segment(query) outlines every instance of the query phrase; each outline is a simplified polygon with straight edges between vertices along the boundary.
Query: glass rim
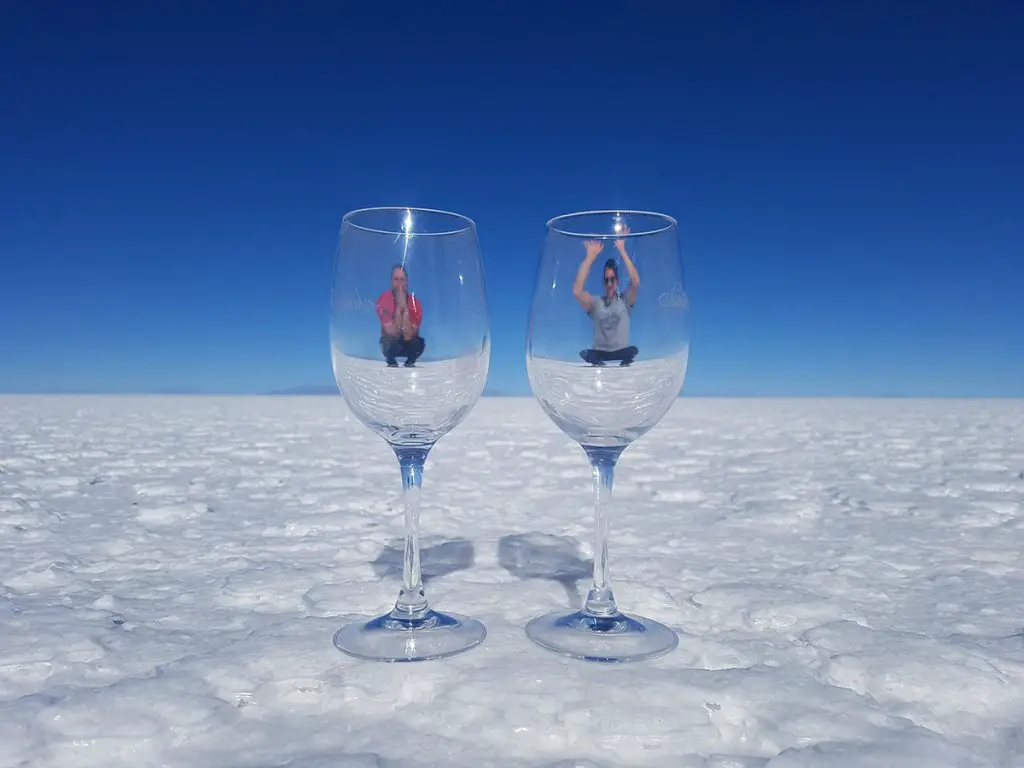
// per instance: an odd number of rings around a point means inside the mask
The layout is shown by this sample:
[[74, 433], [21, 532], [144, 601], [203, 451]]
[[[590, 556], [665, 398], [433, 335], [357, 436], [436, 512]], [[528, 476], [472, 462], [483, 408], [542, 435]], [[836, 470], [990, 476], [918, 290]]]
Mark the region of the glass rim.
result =
[[[674, 217], [662, 213], [650, 211], [622, 209], [609, 209], [605, 210], [593, 210], [574, 212], [559, 215], [552, 218], [547, 222], [547, 228], [559, 234], [571, 237], [601, 239], [613, 238], [618, 239], [624, 239], [654, 235], [676, 228], [679, 224]], [[600, 215], [623, 216], [645, 216], [662, 220], [665, 225], [658, 228], [649, 228], [639, 232], [634, 231], [618, 234], [605, 232], [597, 233], [591, 233], [567, 230], [560, 227], [558, 222], [590, 216]]]
[[[431, 236], [445, 236], [458, 234], [471, 230], [475, 230], [475, 222], [467, 216], [451, 211], [413, 206], [372, 206], [349, 211], [342, 217], [342, 225], [347, 224], [353, 228], [372, 233], [399, 236], [408, 234], [416, 237]], [[427, 214], [445, 216], [463, 223], [461, 227], [444, 231], [407, 231], [402, 228], [384, 229], [362, 225], [355, 222], [354, 217], [369, 213], [389, 213], [392, 212], [402, 212]]]

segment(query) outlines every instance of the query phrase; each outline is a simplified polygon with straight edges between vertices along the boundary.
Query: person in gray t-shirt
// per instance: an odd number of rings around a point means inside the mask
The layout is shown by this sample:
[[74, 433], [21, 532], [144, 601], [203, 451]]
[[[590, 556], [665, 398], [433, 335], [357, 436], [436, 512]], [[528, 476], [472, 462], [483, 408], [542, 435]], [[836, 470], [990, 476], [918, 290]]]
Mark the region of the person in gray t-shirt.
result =
[[[579, 352], [583, 360], [593, 365], [603, 365], [607, 362], [619, 361], [621, 365], [630, 365], [638, 354], [638, 348], [629, 345], [630, 320], [640, 282], [639, 274], [625, 247], [625, 239], [614, 241], [629, 275], [629, 287], [624, 293], [620, 292], [618, 268], [615, 258], [605, 261], [603, 278], [604, 292], [600, 297], [593, 296], [584, 289], [586, 279], [594, 262], [605, 246], [602, 241], [586, 241], [586, 255], [578, 270], [573, 289], [574, 296], [593, 321], [593, 347]], [[624, 234], [630, 231], [625, 227]]]

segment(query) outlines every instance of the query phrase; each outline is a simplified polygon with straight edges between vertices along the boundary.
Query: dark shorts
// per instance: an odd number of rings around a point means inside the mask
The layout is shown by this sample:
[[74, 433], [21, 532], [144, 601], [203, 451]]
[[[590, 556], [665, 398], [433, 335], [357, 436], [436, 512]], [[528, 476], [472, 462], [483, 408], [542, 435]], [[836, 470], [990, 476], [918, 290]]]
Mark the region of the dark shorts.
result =
[[397, 365], [397, 358], [405, 358], [407, 366], [412, 364], [423, 354], [425, 347], [425, 340], [418, 335], [408, 340], [398, 337], [382, 336], [380, 342], [382, 353], [389, 365]]

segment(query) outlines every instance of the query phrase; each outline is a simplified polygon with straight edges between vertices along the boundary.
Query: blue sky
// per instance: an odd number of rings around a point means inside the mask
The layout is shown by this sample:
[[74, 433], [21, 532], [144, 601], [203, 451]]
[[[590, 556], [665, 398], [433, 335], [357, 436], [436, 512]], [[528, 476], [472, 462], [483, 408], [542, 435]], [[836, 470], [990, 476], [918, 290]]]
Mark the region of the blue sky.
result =
[[484, 252], [493, 321], [492, 391], [528, 395], [524, 356], [526, 314], [546, 219], [559, 213], [596, 208], [655, 209], [678, 217], [692, 308], [692, 350], [685, 393], [696, 395], [1024, 396], [1024, 6], [1012, 3], [853, 4], [791, 3], [600, 4], [562, 3], [468, 4], [210, 3], [6, 3], [0, 21], [0, 391], [161, 391], [258, 392], [332, 382], [327, 314], [338, 223], [346, 210], [371, 205], [417, 205], [458, 211], [476, 219]]

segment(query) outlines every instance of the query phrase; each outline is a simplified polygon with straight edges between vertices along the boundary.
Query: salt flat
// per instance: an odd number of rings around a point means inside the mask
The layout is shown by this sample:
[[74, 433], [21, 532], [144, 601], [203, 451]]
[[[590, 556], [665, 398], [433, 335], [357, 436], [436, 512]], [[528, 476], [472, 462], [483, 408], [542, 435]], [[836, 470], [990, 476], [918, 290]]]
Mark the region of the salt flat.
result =
[[399, 472], [388, 447], [351, 417], [340, 398], [7, 397], [0, 398], [0, 766], [177, 766], [325, 768], [329, 766], [772, 766], [1024, 766], [1024, 404], [1020, 401], [681, 400], [656, 430], [625, 452], [618, 470], [611, 543], [612, 573], [621, 607], [666, 622], [682, 635], [678, 650], [653, 662], [609, 667], [561, 658], [529, 644], [521, 628], [534, 615], [578, 602], [587, 585], [591, 529], [590, 473], [582, 451], [560, 434], [531, 399], [487, 399], [432, 452], [425, 474], [423, 523], [428, 596], [436, 606], [482, 618], [490, 632], [483, 646], [454, 659], [396, 666], [355, 661], [334, 650], [331, 634], [344, 622], [387, 609], [398, 591], [402, 529]]

